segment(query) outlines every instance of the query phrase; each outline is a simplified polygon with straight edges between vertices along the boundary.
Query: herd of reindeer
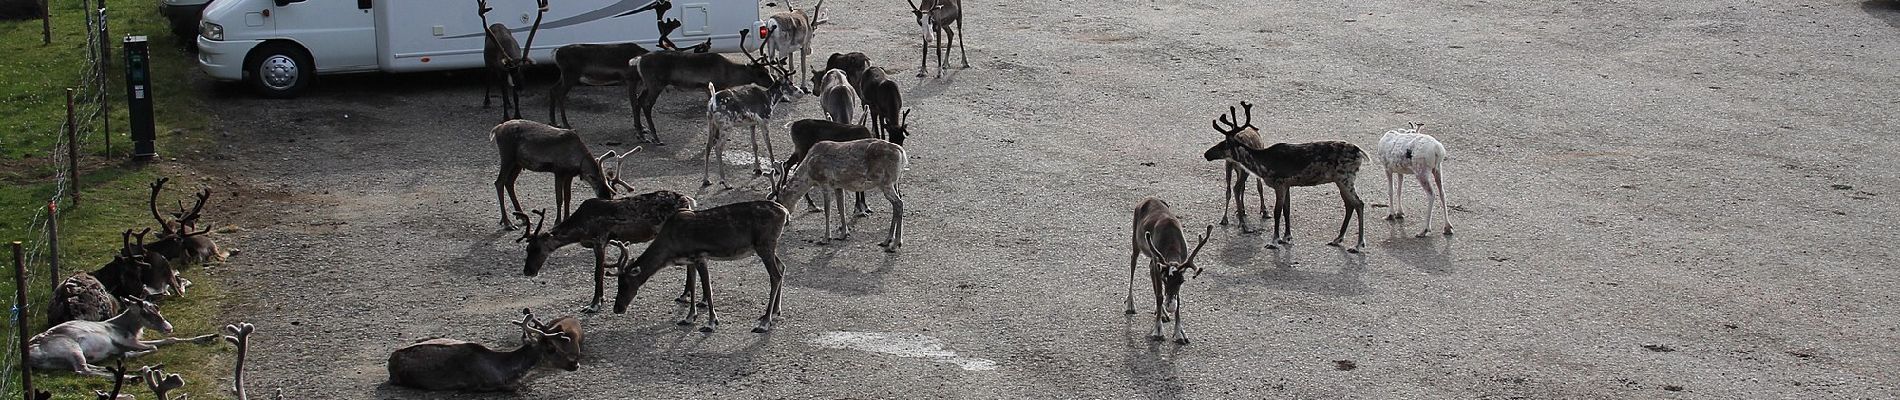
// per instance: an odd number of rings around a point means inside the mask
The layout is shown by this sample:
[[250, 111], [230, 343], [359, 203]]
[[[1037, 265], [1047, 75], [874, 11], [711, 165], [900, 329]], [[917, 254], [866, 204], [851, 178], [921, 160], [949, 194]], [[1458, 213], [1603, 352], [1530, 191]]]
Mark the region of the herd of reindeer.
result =
[[[891, 224], [881, 247], [895, 253], [902, 247], [904, 204], [897, 186], [907, 167], [908, 114], [895, 79], [862, 53], [833, 53], [817, 71], [806, 66], [822, 0], [808, 12], [790, 7], [761, 21], [757, 56], [744, 44], [751, 31], [740, 32], [744, 63], [710, 52], [711, 41], [688, 47], [676, 47], [667, 37], [681, 22], [663, 18], [671, 3], [661, 0], [625, 14], [653, 11], [662, 34], [654, 51], [635, 43], [566, 45], [554, 50], [560, 74], [549, 95], [549, 124], [521, 119], [518, 97], [539, 17], [522, 47], [504, 24], [486, 22], [487, 0], [477, 0], [486, 30], [484, 108], [490, 105], [492, 83], [500, 83], [504, 121], [489, 131], [499, 153], [500, 171], [495, 184], [502, 230], [524, 230], [525, 275], [536, 276], [553, 252], [575, 243], [594, 252], [594, 293], [583, 313], [599, 313], [609, 275], [618, 279], [613, 312], [624, 313], [641, 285], [668, 266], [686, 266], [685, 288], [676, 300], [688, 310], [678, 324], [691, 327], [705, 314], [701, 332], [712, 332], [720, 325], [712, 304], [707, 262], [760, 258], [769, 276], [770, 297], [752, 332], [769, 333], [779, 316], [782, 270], [777, 252], [782, 232], [800, 199], [825, 215], [821, 244], [850, 237], [845, 192], [857, 193], [853, 210], [858, 218], [871, 214], [862, 193], [876, 190], [890, 202]], [[175, 343], [211, 343], [221, 338], [237, 346], [234, 392], [244, 399], [243, 362], [251, 324], [228, 324], [220, 334], [147, 341], [140, 338], [141, 329], [172, 330], [154, 303], [183, 293], [189, 284], [175, 270], [227, 257], [198, 225], [209, 190], [198, 191], [196, 205], [162, 216], [157, 205], [165, 179], [152, 183], [151, 211], [160, 229], [153, 242], [144, 240], [151, 229], [125, 231], [122, 252], [98, 271], [75, 274], [57, 289], [47, 314], [53, 327], [29, 341], [30, 367], [115, 378], [114, 389], [99, 398], [117, 398], [124, 381], [142, 382], [161, 399], [184, 382], [154, 365], [128, 375], [122, 360], [156, 351], [156, 346]], [[664, 189], [637, 195], [619, 175], [621, 161], [641, 148], [595, 155], [566, 120], [565, 95], [580, 85], [627, 85], [640, 143], [662, 145], [651, 110], [663, 89], [707, 90], [706, 139], [701, 188], [713, 185], [711, 169], [718, 165], [719, 184], [726, 187], [725, 133], [744, 127], [751, 131], [753, 176], [770, 176], [766, 199], [703, 208], [687, 194]], [[1268, 143], [1251, 121], [1252, 104], [1243, 102], [1213, 120], [1213, 129], [1224, 137], [1204, 152], [1204, 160], [1224, 162], [1222, 226], [1227, 224], [1229, 200], [1243, 233], [1259, 232], [1248, 221], [1245, 202], [1246, 181], [1255, 177], [1262, 219], [1273, 219], [1269, 249], [1292, 245], [1290, 187], [1335, 184], [1346, 210], [1338, 234], [1328, 245], [1356, 255], [1364, 245], [1364, 204], [1352, 185], [1368, 154], [1349, 142]], [[519, 389], [530, 372], [544, 366], [576, 371], [582, 354], [581, 320], [566, 315], [543, 322], [523, 309], [520, 347], [502, 352], [474, 342], [437, 337], [394, 350], [387, 362], [390, 384], [426, 390], [502, 391]], [[1202, 271], [1194, 262], [1214, 229], [1210, 223], [1190, 248], [1183, 222], [1166, 201], [1151, 196], [1138, 202], [1133, 213], [1126, 313], [1135, 315], [1134, 288], [1140, 258], [1147, 257], [1155, 304], [1151, 340], [1162, 341], [1169, 321], [1175, 343], [1190, 342], [1181, 322], [1181, 284]], [[1439, 170], [1447, 150], [1415, 124], [1385, 132], [1374, 155], [1385, 165], [1391, 221], [1405, 218], [1400, 202], [1404, 175], [1414, 175], [1427, 196], [1424, 238], [1433, 232], [1432, 213], [1443, 209], [1443, 235], [1453, 234]], [[910, 9], [926, 37], [917, 77], [925, 77], [933, 38], [937, 41], [938, 77], [962, 27], [960, 0], [925, 0]], [[777, 161], [770, 131], [776, 109], [809, 95], [818, 97], [824, 117], [788, 123], [793, 148], [785, 161]], [[555, 226], [545, 230], [547, 210], [523, 210], [513, 185], [522, 170], [555, 174]], [[570, 210], [572, 181], [579, 177], [595, 194]], [[1356, 242], [1343, 245], [1355, 216], [1359, 219]], [[1269, 216], [1264, 197], [1268, 187], [1276, 196]], [[631, 261], [628, 245], [648, 243]], [[94, 365], [117, 356], [119, 368]], [[796, 72], [788, 64], [795, 51], [801, 60]], [[760, 138], [767, 144], [764, 161], [757, 155]], [[618, 250], [614, 262], [607, 260], [609, 247]], [[816, 204], [808, 193], [816, 190], [823, 201]], [[543, 15], [548, 1], [538, 0]]]

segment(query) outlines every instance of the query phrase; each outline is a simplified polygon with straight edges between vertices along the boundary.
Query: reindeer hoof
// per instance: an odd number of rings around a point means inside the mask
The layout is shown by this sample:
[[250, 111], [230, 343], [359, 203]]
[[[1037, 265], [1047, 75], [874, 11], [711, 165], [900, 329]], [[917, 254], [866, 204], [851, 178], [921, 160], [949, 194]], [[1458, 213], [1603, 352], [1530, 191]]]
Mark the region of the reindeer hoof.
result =
[[1416, 235], [1414, 236], [1417, 238], [1424, 238], [1428, 236], [1431, 232], [1431, 229], [1427, 229]]
[[1449, 236], [1453, 235], [1453, 233], [1452, 228], [1448, 225], [1447, 225], [1443, 233], [1445, 236]]
[[1149, 335], [1148, 338], [1151, 341], [1155, 341], [1157, 342], [1166, 340], [1164, 339], [1166, 338], [1162, 335], [1156, 334], [1153, 335]]
[[693, 319], [682, 319], [684, 320], [677, 321], [676, 324], [678, 326], [689, 326], [694, 325]]
[[1280, 249], [1281, 247], [1275, 244], [1270, 243], [1265, 246], [1265, 248], [1270, 249]]
[[1360, 254], [1361, 250], [1356, 247], [1352, 247], [1354, 248], [1348, 248], [1347, 247], [1346, 252], [1356, 254]]
[[711, 186], [713, 183], [707, 180], [702, 180], [702, 188]]
[[710, 326], [703, 326], [698, 329], [699, 332], [706, 333], [711, 333], [715, 331], [715, 327], [708, 325]]
[[1177, 344], [1178, 344], [1184, 345], [1190, 343], [1190, 339], [1183, 337], [1178, 337], [1173, 341]]
[[756, 327], [751, 331], [754, 333], [766, 333], [770, 331], [770, 328], [768, 328], [763, 326], [759, 326], [761, 327]]
[[673, 300], [677, 303], [686, 304], [692, 304], [693, 300], [688, 296], [682, 296]]
[[1393, 213], [1395, 214], [1390, 214], [1383, 219], [1387, 220], [1402, 220], [1404, 217], [1402, 213]]
[[921, 78], [925, 77], [928, 75], [922, 72], [920, 72], [914, 76]]
[[1340, 247], [1340, 242], [1338, 241], [1332, 241], [1334, 242], [1330, 242], [1326, 243], [1327, 246], [1334, 247]]
[[582, 308], [579, 311], [586, 314], [594, 314], [599, 313], [599, 309], [598, 305], [590, 305]]
[[1133, 315], [1137, 313], [1134, 309], [1130, 308], [1125, 310], [1125, 314], [1128, 315]]

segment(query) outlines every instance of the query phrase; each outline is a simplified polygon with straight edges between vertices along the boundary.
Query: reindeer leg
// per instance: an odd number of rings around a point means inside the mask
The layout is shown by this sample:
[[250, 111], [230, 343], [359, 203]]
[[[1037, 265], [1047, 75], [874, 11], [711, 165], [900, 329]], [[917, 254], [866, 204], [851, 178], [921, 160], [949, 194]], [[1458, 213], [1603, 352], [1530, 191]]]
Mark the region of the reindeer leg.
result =
[[956, 36], [962, 64], [962, 68], [970, 68], [967, 59], [967, 47], [963, 43], [964, 32], [963, 29], [961, 17], [960, 16], [956, 22], [957, 27], [955, 31], [959, 34]]
[[[1245, 189], [1249, 174], [1244, 171], [1235, 171], [1235, 178], [1230, 189], [1234, 202], [1235, 210], [1235, 214], [1239, 221], [1242, 228], [1242, 233], [1250, 233], [1257, 232], [1250, 225], [1248, 221], [1244, 200]], [[1239, 167], [1230, 166], [1231, 169], [1238, 169]], [[1225, 218], [1225, 213], [1223, 210], [1223, 215]]]
[[574, 179], [574, 175], [557, 175], [556, 200], [557, 204], [556, 217], [557, 226], [562, 221], [569, 212], [572, 195], [572, 183]]
[[768, 243], [758, 246], [757, 254], [764, 263], [768, 274], [770, 286], [770, 296], [765, 315], [760, 317], [759, 326], [752, 331], [758, 333], [768, 332], [772, 329], [774, 320], [780, 315], [779, 309], [782, 285], [782, 273], [780, 260], [776, 254], [775, 244]]
[[1164, 308], [1164, 302], [1162, 282], [1164, 278], [1159, 271], [1161, 267], [1158, 260], [1150, 259], [1150, 270], [1151, 282], [1154, 298], [1154, 327], [1149, 336], [1150, 340], [1157, 341], [1164, 340], [1163, 331], [1163, 327], [1164, 323], [1170, 320]]
[[829, 191], [823, 191], [821, 187], [820, 192], [820, 196], [825, 207], [822, 207], [824, 214], [823, 230], [821, 238], [817, 243], [819, 245], [827, 245], [832, 238], [832, 229], [831, 224], [832, 220], [831, 216], [832, 210], [831, 205], [832, 201]]
[[708, 138], [705, 146], [705, 151], [702, 156], [704, 162], [702, 168], [702, 188], [711, 186], [712, 182], [709, 179], [710, 169], [715, 161], [715, 155], [713, 151], [717, 143], [721, 140], [718, 126], [713, 122], [709, 120], [708, 125]]
[[848, 218], [849, 214], [845, 212], [846, 208], [846, 198], [843, 193], [843, 190], [839, 188], [833, 188], [831, 198], [836, 199], [836, 208], [839, 219], [839, 239], [844, 240], [849, 239], [850, 231]]
[[945, 33], [940, 29], [933, 35], [937, 48], [937, 53], [939, 60], [939, 68], [936, 74], [936, 78], [941, 78], [945, 67], [945, 56], [947, 53], [947, 49], [943, 48], [943, 41]]
[[1174, 316], [1174, 327], [1175, 343], [1180, 344], [1188, 344], [1190, 341], [1184, 329], [1182, 315], [1183, 301], [1177, 292], [1170, 300], [1169, 305]]
[[[1140, 251], [1137, 249], [1131, 251], [1129, 262], [1129, 275], [1127, 295], [1125, 303], [1126, 307], [1125, 314], [1132, 315], [1136, 313], [1133, 307], [1132, 297], [1134, 281], [1135, 283], [1137, 261], [1140, 255]], [[1141, 237], [1137, 234], [1137, 238]]]
[[857, 212], [856, 216], [860, 218], [871, 215], [874, 211], [870, 208], [866, 202], [864, 192], [854, 192], [855, 204], [854, 206]]
[[1444, 197], [1444, 188], [1442, 182], [1442, 175], [1438, 167], [1434, 167], [1432, 172], [1439, 199], [1439, 203], [1443, 210], [1445, 222], [1443, 234], [1448, 236], [1453, 234], [1450, 219], [1449, 206]]
[[[769, 171], [775, 169], [772, 164], [777, 160], [772, 142], [772, 136], [770, 130], [770, 120], [761, 122], [763, 134], [763, 140], [766, 144], [767, 156], [764, 160]], [[776, 192], [778, 183], [775, 178], [772, 182], [772, 189]], [[755, 159], [757, 158], [755, 153]]]
[[600, 241], [593, 246], [594, 264], [594, 293], [588, 305], [580, 309], [580, 312], [588, 314], [594, 314], [599, 312], [604, 296], [604, 285], [606, 273], [606, 249], [609, 247], [605, 241]]
[[[1228, 202], [1232, 200], [1233, 195], [1236, 191], [1229, 188], [1233, 182], [1234, 166], [1230, 163], [1226, 163], [1224, 170], [1225, 174], [1222, 187], [1224, 196], [1222, 203], [1223, 208], [1221, 212], [1222, 218], [1219, 224], [1224, 226], [1229, 224], [1228, 213]], [[1240, 212], [1244, 214], [1245, 210], [1243, 206]], [[1245, 231], [1243, 226], [1243, 232]]]
[[693, 293], [693, 287], [695, 280], [695, 272], [690, 267], [687, 270], [684, 289], [681, 295], [675, 299], [675, 302], [685, 304], [690, 307], [694, 306]]
[[719, 323], [716, 314], [711, 294], [709, 272], [705, 261], [701, 260], [690, 267], [696, 271], [700, 279], [702, 296], [706, 308], [707, 316], [707, 324], [699, 329], [700, 332], [714, 332]]
[[[892, 219], [889, 237], [879, 246], [884, 246], [886, 252], [895, 252], [902, 246], [901, 231], [903, 211], [903, 203], [899, 194], [893, 185], [887, 185], [882, 191], [890, 202], [893, 210]], [[861, 192], [858, 196], [862, 196]]]
[[[501, 224], [504, 230], [514, 230], [515, 226], [509, 218], [508, 206], [511, 202], [517, 215], [524, 215], [515, 190], [515, 182], [521, 170], [517, 167], [512, 167], [513, 159], [503, 161], [503, 167], [496, 181], [497, 198], [501, 208], [502, 214]], [[505, 190], [508, 202], [501, 202]], [[531, 223], [524, 218], [523, 224]]]
[[[186, 343], [207, 344], [211, 343], [217, 339], [219, 335], [213, 334], [209, 334], [200, 336], [185, 338], [174, 338], [168, 337], [160, 340], [140, 341], [138, 343], [149, 348], [138, 351], [125, 353], [127, 358], [134, 357], [155, 351], [157, 347], [162, 346], [180, 343]], [[138, 353], [136, 356], [132, 353]]]
[[[1265, 196], [1267, 190], [1264, 184], [1265, 179], [1256, 179], [1255, 183], [1258, 205], [1260, 208], [1260, 213], [1263, 223], [1266, 219], [1270, 219], [1273, 217], [1269, 214], [1268, 205]], [[1240, 172], [1245, 172], [1245, 170], [1241, 170]]]
[[1432, 230], [1433, 226], [1432, 221], [1432, 217], [1436, 207], [1438, 198], [1434, 194], [1434, 190], [1425, 174], [1420, 173], [1414, 175], [1424, 192], [1425, 197], [1427, 200], [1427, 211], [1423, 231], [1415, 236], [1421, 238], [1426, 237]]
[[926, 77], [928, 56], [930, 52], [930, 42], [928, 37], [920, 37], [922, 43], [921, 45], [922, 53], [920, 57], [920, 67], [915, 77], [921, 78]]
[[484, 97], [482, 107], [483, 109], [490, 108], [492, 104], [491, 100], [493, 96], [492, 93], [495, 77], [494, 70], [491, 68], [484, 71], [483, 76]]
[[752, 148], [750, 157], [754, 167], [754, 173], [755, 177], [764, 175], [764, 171], [760, 162], [759, 149], [759, 133], [757, 125], [749, 126], [750, 133], [750, 137]]

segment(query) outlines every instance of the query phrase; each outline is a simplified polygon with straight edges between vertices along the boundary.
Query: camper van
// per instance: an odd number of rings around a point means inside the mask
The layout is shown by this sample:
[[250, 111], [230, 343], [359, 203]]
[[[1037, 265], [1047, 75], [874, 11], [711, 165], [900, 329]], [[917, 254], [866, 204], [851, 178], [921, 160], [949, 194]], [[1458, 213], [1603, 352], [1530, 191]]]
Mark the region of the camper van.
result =
[[[484, 29], [474, 1], [366, 0], [216, 0], [203, 11], [197, 40], [200, 68], [216, 80], [243, 81], [263, 97], [291, 98], [307, 87], [314, 75], [374, 72], [397, 73], [479, 68], [483, 66]], [[563, 0], [555, 2], [544, 16], [528, 54], [535, 62], [552, 64], [554, 49], [567, 44], [636, 42], [653, 49], [659, 38], [653, 12], [622, 15], [646, 6], [655, 0]], [[685, 44], [712, 40], [714, 52], [738, 51], [741, 33], [758, 26], [759, 8], [756, 0], [675, 0], [665, 18], [681, 20], [682, 27], [672, 32], [674, 42]], [[537, 15], [535, 0], [489, 0], [488, 22], [505, 24], [525, 46], [529, 29]]]

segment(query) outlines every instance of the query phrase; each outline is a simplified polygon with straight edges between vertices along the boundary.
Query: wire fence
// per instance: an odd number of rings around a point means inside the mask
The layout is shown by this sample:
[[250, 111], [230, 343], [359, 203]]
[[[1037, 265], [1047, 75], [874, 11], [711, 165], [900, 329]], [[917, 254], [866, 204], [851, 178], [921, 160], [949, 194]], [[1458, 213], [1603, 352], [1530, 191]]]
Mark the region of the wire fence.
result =
[[[110, 96], [111, 46], [108, 13], [103, 0], [83, 0], [86, 38], [84, 65], [74, 78], [75, 85], [70, 89], [72, 98], [68, 111], [70, 115], [55, 132], [22, 132], [22, 134], [43, 134], [62, 139], [47, 152], [55, 170], [53, 192], [35, 211], [24, 232], [25, 285], [30, 287], [45, 282], [49, 291], [59, 283], [59, 276], [49, 269], [56, 260], [58, 249], [54, 249], [51, 225], [63, 221], [62, 204], [69, 208], [76, 203], [80, 191], [75, 157], [83, 155], [83, 148], [103, 142], [110, 152]], [[10, 304], [3, 349], [4, 358], [0, 358], [0, 393], [19, 393], [22, 388], [20, 338], [15, 334], [20, 324], [32, 325], [34, 318], [22, 318], [23, 314], [44, 319], [44, 304], [20, 304], [8, 298]], [[45, 275], [35, 279], [35, 272]]]

